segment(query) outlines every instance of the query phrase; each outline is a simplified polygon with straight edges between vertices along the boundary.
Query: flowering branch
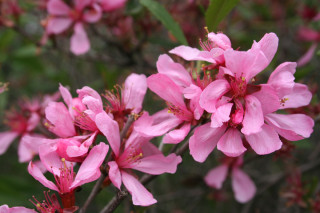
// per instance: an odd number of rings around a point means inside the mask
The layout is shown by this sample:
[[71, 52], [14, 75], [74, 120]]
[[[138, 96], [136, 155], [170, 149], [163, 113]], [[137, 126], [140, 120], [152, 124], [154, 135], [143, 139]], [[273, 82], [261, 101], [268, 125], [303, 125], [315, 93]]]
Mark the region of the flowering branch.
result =
[[[79, 212], [82, 213], [86, 212], [87, 209], [90, 204], [95, 198], [102, 188], [101, 187], [103, 183], [103, 182], [107, 176], [108, 175], [106, 171], [107, 167], [107, 163], [110, 159], [111, 155], [109, 157], [103, 164], [102, 172], [100, 177], [96, 183], [89, 196], [82, 207]], [[127, 133], [130, 127], [134, 121], [134, 117], [131, 115], [130, 115], [128, 120], [125, 125], [120, 134], [120, 140], [121, 142]]]

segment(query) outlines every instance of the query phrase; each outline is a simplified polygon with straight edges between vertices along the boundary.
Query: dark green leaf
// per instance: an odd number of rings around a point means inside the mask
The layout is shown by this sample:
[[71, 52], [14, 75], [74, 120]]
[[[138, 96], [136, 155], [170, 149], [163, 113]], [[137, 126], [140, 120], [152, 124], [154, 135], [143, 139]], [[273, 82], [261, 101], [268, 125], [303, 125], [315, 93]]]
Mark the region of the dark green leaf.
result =
[[178, 41], [182, 44], [187, 45], [187, 41], [182, 30], [181, 29], [179, 25], [172, 17], [169, 13], [162, 5], [157, 2], [153, 0], [140, 0], [140, 3], [146, 7], [147, 7], [150, 12], [167, 28]]
[[207, 28], [208, 26], [209, 31], [216, 31], [218, 25], [227, 15], [236, 5], [239, 1], [240, 0], [211, 0], [205, 16], [206, 22]]

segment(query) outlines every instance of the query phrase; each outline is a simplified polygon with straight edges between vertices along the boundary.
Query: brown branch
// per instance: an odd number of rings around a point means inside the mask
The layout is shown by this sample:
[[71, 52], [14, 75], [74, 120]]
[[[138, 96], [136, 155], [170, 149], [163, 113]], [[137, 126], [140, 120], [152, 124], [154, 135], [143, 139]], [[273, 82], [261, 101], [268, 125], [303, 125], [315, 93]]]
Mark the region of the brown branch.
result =
[[[82, 207], [79, 212], [81, 213], [85, 213], [87, 209], [90, 204], [101, 190], [102, 185], [104, 181], [107, 176], [108, 175], [106, 171], [107, 167], [107, 162], [110, 161], [110, 154], [109, 158], [104, 161], [101, 175], [97, 182], [96, 183], [89, 196]], [[121, 142], [127, 133], [130, 127], [134, 121], [134, 117], [131, 115], [130, 115], [128, 120], [125, 125], [120, 134], [120, 140]], [[120, 192], [119, 192], [117, 196], [116, 198], [120, 199], [125, 193]], [[119, 193], [122, 195], [120, 197]]]

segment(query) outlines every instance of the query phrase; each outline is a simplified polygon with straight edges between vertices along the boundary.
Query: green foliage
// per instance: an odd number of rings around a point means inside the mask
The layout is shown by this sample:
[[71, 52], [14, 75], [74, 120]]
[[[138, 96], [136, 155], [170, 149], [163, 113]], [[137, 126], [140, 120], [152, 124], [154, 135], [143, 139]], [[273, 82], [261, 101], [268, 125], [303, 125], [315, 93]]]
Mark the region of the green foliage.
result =
[[210, 32], [211, 31], [216, 31], [217, 29], [218, 24], [223, 20], [236, 5], [239, 1], [240, 0], [211, 0], [210, 3], [209, 7], [206, 12], [205, 16], [206, 24]]
[[181, 44], [186, 45], [188, 44], [186, 39], [178, 23], [174, 20], [170, 14], [162, 5], [155, 1], [151, 0], [140, 0], [140, 3], [146, 7], [147, 7], [150, 12], [166, 27]]

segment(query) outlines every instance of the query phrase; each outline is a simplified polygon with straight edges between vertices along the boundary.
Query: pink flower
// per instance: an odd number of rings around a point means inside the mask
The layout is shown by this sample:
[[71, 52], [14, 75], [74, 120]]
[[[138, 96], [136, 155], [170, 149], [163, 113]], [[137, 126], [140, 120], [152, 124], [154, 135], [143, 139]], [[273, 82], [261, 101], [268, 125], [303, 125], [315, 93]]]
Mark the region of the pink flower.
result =
[[138, 132], [133, 131], [127, 140], [121, 146], [119, 128], [118, 123], [110, 118], [106, 113], [102, 113], [97, 116], [96, 121], [97, 125], [102, 133], [105, 135], [113, 151], [114, 156], [113, 161], [108, 162], [109, 168], [109, 177], [112, 183], [119, 189], [123, 183], [132, 196], [133, 204], [136, 205], [148, 206], [156, 203], [156, 201], [151, 194], [137, 179], [133, 173], [132, 169], [151, 174], [156, 175], [162, 174], [166, 172], [169, 173], [175, 173], [177, 166], [181, 161], [181, 157], [171, 153], [169, 156], [165, 157], [154, 145], [149, 142], [150, 137], [142, 137]]
[[31, 134], [38, 124], [40, 120], [40, 115], [36, 112], [32, 112], [27, 110], [19, 111], [14, 110], [7, 113], [5, 122], [8, 127], [10, 127], [10, 129], [11, 130], [0, 133], [0, 155], [6, 152], [6, 151], [10, 145], [17, 137], [21, 137], [21, 138], [18, 149], [19, 157], [19, 161], [22, 162], [24, 161], [24, 156], [22, 155], [28, 155], [30, 154], [28, 150], [25, 147], [22, 142], [24, 137]]
[[67, 208], [74, 206], [74, 191], [77, 187], [82, 185], [86, 183], [94, 181], [99, 178], [100, 174], [100, 167], [108, 152], [109, 146], [101, 142], [99, 145], [93, 147], [86, 158], [81, 165], [76, 175], [73, 170], [73, 164], [60, 157], [56, 152], [50, 152], [51, 147], [47, 147], [48, 151], [44, 150], [45, 154], [40, 152], [40, 157], [42, 162], [45, 166], [49, 172], [53, 174], [55, 178], [56, 184], [48, 180], [42, 173], [37, 166], [30, 162], [28, 168], [29, 173], [37, 180], [41, 183], [46, 187], [53, 190], [59, 192], [64, 207]]
[[8, 88], [8, 83], [4, 83], [0, 82], [0, 94], [7, 90]]
[[[240, 156], [246, 149], [242, 142], [243, 135], [251, 147], [257, 154], [268, 154], [281, 148], [282, 143], [278, 134], [290, 140], [305, 137], [309, 137], [312, 132], [313, 123], [312, 119], [304, 115], [277, 115], [272, 113], [279, 109], [284, 108], [281, 103], [287, 99], [289, 95], [291, 100], [287, 107], [295, 107], [305, 105], [309, 103], [311, 98], [310, 93], [304, 85], [293, 83], [293, 74], [295, 70], [295, 65], [285, 63], [277, 68], [267, 84], [258, 86], [253, 85], [251, 79], [265, 68], [271, 61], [276, 51], [278, 43], [278, 39], [275, 34], [271, 33], [266, 35], [257, 43], [255, 42], [249, 51], [237, 51], [229, 49], [224, 52], [225, 62], [225, 67], [221, 66], [219, 70], [218, 79], [209, 84], [202, 92], [200, 98], [200, 106], [204, 108], [207, 112], [212, 113], [211, 120], [211, 124], [205, 124], [197, 128], [189, 143], [190, 152], [196, 161], [203, 162], [212, 151], [216, 145], [218, 149], [228, 156], [233, 157]], [[285, 120], [290, 123], [285, 124]], [[300, 130], [297, 125], [301, 126]]]
[[61, 0], [50, 0], [47, 5], [47, 9], [50, 16], [48, 22], [46, 29], [46, 32], [48, 35], [53, 34], [59, 34], [66, 30], [73, 24], [74, 32], [71, 38], [71, 45], [70, 49], [74, 54], [78, 55], [86, 53], [90, 48], [90, 43], [86, 33], [83, 25], [86, 23], [93, 23], [98, 22], [102, 15], [102, 10], [100, 5], [94, 1], [90, 0], [77, 0], [73, 1], [74, 8], [71, 8], [65, 3]]
[[30, 209], [23, 207], [13, 207], [9, 208], [8, 205], [4, 205], [0, 206], [0, 212], [3, 213], [36, 213], [36, 211], [32, 209]]
[[205, 182], [210, 186], [217, 189], [221, 189], [222, 185], [226, 178], [229, 170], [231, 170], [232, 187], [235, 195], [236, 200], [241, 203], [245, 203], [252, 199], [256, 192], [256, 187], [254, 183], [247, 174], [243, 172], [240, 168], [243, 163], [242, 157], [240, 157], [235, 159], [231, 158], [227, 158], [229, 159], [221, 165], [209, 171], [205, 178]]

